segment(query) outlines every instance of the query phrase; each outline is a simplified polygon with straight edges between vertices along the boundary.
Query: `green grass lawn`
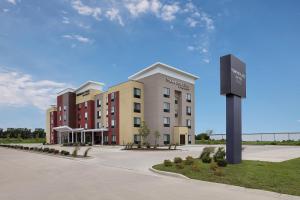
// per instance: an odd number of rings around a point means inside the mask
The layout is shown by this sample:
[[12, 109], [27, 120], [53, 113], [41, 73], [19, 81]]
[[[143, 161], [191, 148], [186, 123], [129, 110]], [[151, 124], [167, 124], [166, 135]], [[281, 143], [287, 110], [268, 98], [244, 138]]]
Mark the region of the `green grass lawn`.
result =
[[216, 176], [210, 168], [210, 164], [206, 164], [202, 163], [199, 159], [195, 159], [195, 165], [199, 165], [199, 171], [192, 170], [192, 165], [184, 165], [184, 169], [177, 169], [174, 164], [169, 167], [164, 166], [164, 164], [161, 164], [153, 166], [154, 169], [171, 172], [179, 173], [184, 175], [190, 178], [195, 179], [212, 182], [222, 183], [227, 184], [271, 191], [281, 193], [300, 196], [300, 158], [290, 160], [278, 163], [257, 161], [252, 161], [244, 160], [241, 164], [231, 165], [222, 168], [223, 173], [224, 172], [223, 176]]
[[[242, 144], [247, 145], [285, 145], [298, 146], [300, 145], [300, 141], [243, 141]], [[224, 140], [197, 140], [196, 139], [195, 144], [226, 144], [226, 141]]]
[[10, 138], [0, 138], [0, 145], [1, 143], [4, 144], [19, 143], [41, 143], [45, 142], [45, 138], [36, 138], [26, 139]]

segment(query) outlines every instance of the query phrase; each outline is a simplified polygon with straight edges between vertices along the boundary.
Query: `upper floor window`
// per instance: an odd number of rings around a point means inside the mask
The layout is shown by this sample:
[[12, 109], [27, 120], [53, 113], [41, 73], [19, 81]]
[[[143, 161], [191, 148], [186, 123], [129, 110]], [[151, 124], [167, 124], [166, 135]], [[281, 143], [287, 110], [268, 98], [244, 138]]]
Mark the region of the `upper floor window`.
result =
[[85, 117], [86, 121], [88, 118], [88, 114], [89, 113], [85, 112]]
[[59, 111], [61, 111], [61, 106], [59, 106]]
[[101, 100], [99, 99], [97, 99], [97, 107], [101, 107]]
[[178, 116], [178, 110], [176, 108], [175, 113], [175, 118], [179, 117]]
[[101, 111], [97, 111], [97, 117], [98, 119], [101, 118]]
[[61, 115], [59, 115], [59, 121], [63, 120], [61, 119]]
[[88, 127], [88, 124], [86, 122], [85, 124], [85, 129], [89, 128]]
[[186, 100], [187, 102], [191, 102], [191, 95], [192, 94], [188, 93], [186, 95]]
[[164, 112], [170, 112], [170, 103], [166, 102], [163, 103], [163, 108]]
[[115, 107], [113, 106], [111, 106], [111, 114], [114, 114], [115, 110]]
[[108, 97], [106, 95], [106, 105], [108, 105]]
[[163, 89], [163, 93], [164, 97], [165, 97], [169, 98], [170, 96], [170, 88], [164, 87]]
[[108, 116], [108, 109], [106, 107], [106, 116]]
[[141, 123], [141, 118], [139, 117], [134, 117], [134, 127], [140, 127]]
[[186, 121], [186, 126], [189, 128], [191, 128], [191, 121], [192, 120], [188, 119]]
[[63, 115], [63, 119], [65, 122], [67, 118], [67, 114], [65, 112]]
[[114, 128], [115, 126], [115, 120], [113, 118], [111, 121], [111, 127]]
[[115, 93], [113, 93], [115, 92], [111, 93], [111, 101], [114, 101], [115, 97]]
[[175, 96], [175, 104], [178, 104], [178, 98], [179, 97]]
[[64, 106], [64, 111], [68, 110], [67, 109], [67, 106]]
[[97, 122], [97, 128], [101, 128], [101, 123], [99, 122]]
[[187, 115], [191, 115], [191, 108], [192, 107], [188, 106], [186, 108], [186, 113]]
[[108, 128], [108, 121], [106, 121], [106, 128]]
[[141, 104], [139, 103], [134, 103], [134, 112], [140, 113], [141, 111]]
[[170, 127], [170, 118], [168, 117], [164, 117], [163, 120], [164, 127]]
[[87, 108], [88, 104], [88, 102], [84, 102], [85, 108]]
[[141, 89], [138, 88], [134, 88], [134, 97], [136, 98], [140, 98], [141, 96]]

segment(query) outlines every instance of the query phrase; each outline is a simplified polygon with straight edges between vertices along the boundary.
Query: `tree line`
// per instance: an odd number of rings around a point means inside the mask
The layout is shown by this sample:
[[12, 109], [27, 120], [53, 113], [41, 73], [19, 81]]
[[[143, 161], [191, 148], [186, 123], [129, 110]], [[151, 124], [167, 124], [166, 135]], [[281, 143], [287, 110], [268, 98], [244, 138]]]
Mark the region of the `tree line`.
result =
[[8, 128], [5, 130], [1, 128], [0, 129], [0, 138], [16, 138], [23, 139], [40, 138], [45, 138], [46, 136], [45, 130], [41, 128], [36, 128], [33, 130], [26, 128]]

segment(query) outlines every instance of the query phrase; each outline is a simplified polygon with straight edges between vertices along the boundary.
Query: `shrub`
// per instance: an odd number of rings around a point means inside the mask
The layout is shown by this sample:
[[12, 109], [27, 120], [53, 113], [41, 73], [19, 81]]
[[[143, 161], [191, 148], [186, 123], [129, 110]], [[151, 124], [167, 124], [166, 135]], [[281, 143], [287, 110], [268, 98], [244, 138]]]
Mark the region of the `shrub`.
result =
[[219, 160], [217, 161], [217, 165], [220, 167], [226, 167], [228, 163], [227, 162], [225, 159], [223, 160]]
[[178, 157], [175, 157], [174, 159], [174, 163], [177, 164], [178, 163], [182, 163], [182, 158]]
[[52, 149], [49, 149], [48, 153], [54, 153], [55, 149], [51, 148]]
[[43, 152], [48, 152], [49, 150], [49, 148], [45, 148], [44, 147]]
[[172, 166], [172, 162], [169, 160], [164, 160], [164, 166], [168, 167]]
[[141, 149], [139, 148], [141, 148], [141, 144], [139, 143], [137, 146], [137, 148]]
[[147, 143], [146, 145], [147, 149], [150, 149], [151, 147], [150, 143]]
[[33, 149], [34, 151], [38, 151], [38, 147], [34, 147]]
[[214, 175], [219, 176], [224, 176], [224, 173], [222, 169], [221, 168], [217, 168], [214, 172]]
[[213, 159], [216, 163], [218, 160], [225, 160], [225, 156], [226, 154], [224, 148], [225, 147], [219, 147], [216, 153], [214, 154]]
[[72, 154], [73, 157], [77, 157], [78, 156], [78, 152], [80, 148], [79, 146], [76, 146], [73, 151]]
[[37, 150], [41, 152], [43, 151], [43, 148], [41, 147]]
[[54, 154], [59, 154], [59, 150], [54, 150]]
[[29, 147], [25, 147], [22, 149], [26, 150], [29, 150]]
[[84, 157], [87, 157], [88, 156], [88, 152], [93, 148], [90, 147], [86, 149], [84, 153]]
[[212, 160], [210, 156], [212, 152], [213, 153], [215, 149], [215, 147], [205, 147], [202, 152], [200, 156], [200, 160], [201, 159], [203, 163], [211, 163]]
[[182, 163], [176, 163], [176, 165], [175, 165], [177, 169], [184, 169], [184, 164]]
[[187, 156], [185, 162], [183, 162], [187, 165], [191, 165], [195, 162], [194, 161], [193, 157], [189, 156]]
[[63, 150], [60, 152], [61, 154], [62, 155], [68, 156], [70, 153], [67, 151]]
[[215, 171], [216, 171], [217, 168], [218, 170], [218, 165], [214, 162], [213, 161], [210, 165], [210, 170]]
[[191, 167], [192, 171], [199, 172], [200, 170], [200, 168], [199, 164], [194, 163], [194, 165], [193, 163]]

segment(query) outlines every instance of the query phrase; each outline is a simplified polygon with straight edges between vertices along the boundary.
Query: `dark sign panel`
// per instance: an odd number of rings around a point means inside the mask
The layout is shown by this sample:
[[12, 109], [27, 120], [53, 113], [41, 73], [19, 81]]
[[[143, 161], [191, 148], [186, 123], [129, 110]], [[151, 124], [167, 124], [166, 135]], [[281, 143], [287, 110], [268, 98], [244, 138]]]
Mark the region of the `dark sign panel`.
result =
[[221, 95], [233, 94], [243, 98], [247, 97], [246, 96], [246, 76], [245, 63], [240, 60], [234, 56], [230, 54], [221, 57], [220, 60], [221, 84]]

